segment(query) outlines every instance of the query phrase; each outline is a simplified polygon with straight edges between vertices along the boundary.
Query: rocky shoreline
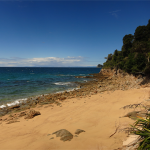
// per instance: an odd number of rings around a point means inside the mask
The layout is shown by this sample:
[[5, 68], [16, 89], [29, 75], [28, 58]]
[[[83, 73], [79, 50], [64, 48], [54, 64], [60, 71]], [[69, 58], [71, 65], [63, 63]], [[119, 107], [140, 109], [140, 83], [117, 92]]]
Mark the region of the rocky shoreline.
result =
[[104, 92], [105, 91], [125, 90], [126, 90], [134, 88], [138, 89], [141, 87], [146, 87], [150, 86], [149, 81], [147, 81], [147, 84], [142, 84], [142, 83], [145, 79], [145, 77], [139, 76], [136, 77], [123, 72], [120, 70], [114, 71], [116, 70], [107, 69], [103, 69], [97, 74], [90, 74], [90, 76], [84, 76], [86, 77], [81, 76], [77, 76], [77, 78], [81, 78], [79, 77], [85, 78], [89, 78], [93, 79], [93, 80], [86, 82], [83, 83], [75, 82], [79, 85], [77, 89], [68, 92], [66, 91], [59, 93], [43, 95], [36, 97], [31, 97], [24, 101], [19, 104], [14, 105], [9, 107], [0, 108], [0, 117], [5, 116], [3, 115], [15, 113], [27, 110], [29, 110], [37, 106], [42, 106], [48, 104], [48, 105], [55, 104], [61, 107], [61, 101], [62, 103], [65, 99], [69, 99], [77, 97], [77, 98], [88, 97], [95, 94]]
[[[124, 72], [120, 70], [103, 69], [97, 74], [90, 74], [90, 76], [83, 78], [89, 78], [93, 79], [93, 80], [83, 83], [76, 83], [79, 84], [79, 88], [72, 91], [67, 92], [67, 91], [60, 93], [51, 94], [43, 95], [37, 97], [33, 97], [29, 98], [25, 101], [19, 104], [8, 107], [0, 108], [0, 125], [3, 121], [7, 124], [18, 122], [20, 117], [24, 117], [24, 119], [30, 119], [37, 115], [40, 115], [40, 112], [38, 111], [33, 110], [33, 108], [38, 108], [43, 106], [46, 107], [52, 107], [55, 105], [62, 107], [61, 103], [65, 100], [67, 99], [68, 100], [72, 98], [77, 98], [79, 99], [83, 97], [91, 97], [91, 95], [94, 95], [98, 93], [102, 93], [105, 91], [109, 91], [122, 90], [135, 89], [133, 88], [138, 89], [142, 87], [150, 87], [150, 80], [145, 78], [140, 75], [135, 77], [135, 76], [125, 73]], [[81, 76], [77, 77], [80, 78]]]

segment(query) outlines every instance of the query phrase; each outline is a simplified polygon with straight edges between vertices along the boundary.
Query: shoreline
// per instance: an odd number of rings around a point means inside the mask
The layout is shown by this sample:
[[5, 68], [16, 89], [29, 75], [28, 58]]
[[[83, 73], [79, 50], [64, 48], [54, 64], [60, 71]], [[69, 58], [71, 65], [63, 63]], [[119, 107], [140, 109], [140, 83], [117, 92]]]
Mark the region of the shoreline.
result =
[[49, 93], [54, 93], [59, 91], [63, 91], [69, 88], [70, 89], [74, 88], [77, 86], [72, 82], [77, 81], [82, 82], [83, 79], [79, 79], [75, 78], [75, 76], [79, 76], [80, 74], [85, 76], [89, 74], [90, 73], [97, 73], [101, 70], [98, 68], [54, 68], [43, 68], [39, 67], [33, 68], [34, 67], [28, 68], [24, 67], [18, 68], [7, 68], [3, 69], [1, 68], [2, 75], [1, 77], [0, 104], [4, 104], [9, 103], [16, 100], [21, 99], [27, 98]]
[[[40, 96], [44, 95], [45, 96], [50, 94], [49, 92], [48, 94], [43, 94], [35, 96], [31, 96], [27, 98], [17, 99], [13, 101], [9, 101], [4, 103], [6, 104], [2, 103], [4, 104], [0, 105], [0, 109], [2, 109], [6, 107], [10, 107], [15, 105], [19, 105], [24, 102], [26, 102], [26, 100], [40, 97]], [[69, 92], [80, 88], [74, 88], [72, 89], [68, 89], [63, 91], [59, 91], [57, 92], [51, 93], [52, 94], [62, 93], [66, 91]]]
[[38, 105], [52, 104], [53, 103], [58, 105], [66, 99], [79, 98], [94, 95], [98, 93], [102, 93], [106, 91], [125, 90], [131, 89], [134, 88], [138, 89], [143, 86], [140, 85], [143, 80], [145, 79], [140, 76], [136, 77], [132, 75], [130, 75], [119, 70], [118, 69], [118, 73], [114, 70], [106, 69], [102, 69], [99, 73], [89, 74], [89, 76], [76, 76], [76, 78], [82, 78], [86, 79], [87, 78], [91, 78], [92, 80], [85, 82], [73, 82], [78, 86], [75, 88], [57, 92], [48, 94], [39, 95], [26, 98], [22, 99], [19, 99], [3, 105], [1, 105], [0, 110], [0, 117], [1, 117], [7, 114], [15, 113], [26, 110], [26, 109], [35, 108], [37, 104]]
[[[2, 104], [0, 107], [0, 117], [6, 115], [8, 113], [18, 112], [17, 111], [17, 110], [20, 111], [20, 109], [25, 110], [25, 109], [29, 109], [29, 106], [34, 107], [36, 107], [37, 104], [40, 103], [44, 105], [45, 104], [51, 103], [55, 103], [55, 100], [65, 100], [67, 97], [72, 98], [82, 96], [82, 89], [85, 91], [87, 87], [85, 86], [88, 85], [88, 86], [92, 83], [96, 84], [95, 83], [94, 78], [96, 77], [92, 77], [91, 75], [87, 76], [76, 76], [76, 78], [81, 78], [85, 79], [90, 78], [94, 80], [83, 82], [72, 82], [78, 86], [71, 89], [70, 88], [63, 91], [59, 91], [59, 92], [45, 94], [33, 96], [31, 97], [20, 99], [18, 99], [14, 101], [10, 102], [6, 102], [6, 104]], [[79, 93], [79, 95], [75, 95], [78, 93]], [[23, 106], [25, 106], [26, 104], [27, 108]], [[88, 93], [88, 94], [90, 94], [89, 90]], [[71, 97], [70, 94], [70, 93], [72, 93]], [[12, 110], [15, 109], [16, 109], [16, 111]], [[82, 88], [80, 87], [82, 86]], [[87, 93], [86, 94], [83, 95], [86, 95]]]
[[[39, 149], [43, 147], [46, 149], [59, 149], [63, 148], [65, 149], [70, 148], [85, 149], [108, 149], [112, 150], [111, 148], [115, 149], [122, 146], [122, 142], [127, 138], [127, 133], [121, 132], [121, 128], [129, 127], [127, 126], [135, 122], [129, 118], [119, 118], [132, 110], [130, 109], [119, 109], [127, 105], [145, 102], [149, 103], [149, 101], [144, 101], [150, 97], [150, 87], [149, 83], [145, 89], [143, 85], [138, 85], [144, 80], [141, 78], [135, 77], [131, 75], [120, 73], [116, 74], [103, 71], [101, 73], [93, 75], [94, 80], [86, 82], [81, 84], [81, 88], [73, 91], [53, 94], [50, 94], [36, 98], [27, 99], [27, 103], [20, 106], [16, 105], [3, 110], [7, 112], [4, 116], [0, 117], [0, 129], [2, 133], [1, 145], [3, 149], [7, 149], [11, 147], [15, 149]], [[76, 136], [74, 135], [71, 141], [62, 142], [58, 137], [47, 135], [59, 129], [66, 129], [72, 133], [78, 128], [86, 131]], [[33, 111], [31, 113], [31, 109], [36, 111], [35, 118], [33, 114], [33, 119], [24, 119], [28, 116], [32, 117]], [[118, 132], [110, 138], [109, 137], [115, 132], [117, 125], [121, 126], [119, 128], [120, 132]], [[28, 131], [31, 132], [31, 136], [30, 133], [27, 140], [26, 135]], [[6, 144], [7, 140], [12, 140], [9, 145]], [[20, 142], [22, 143], [15, 146], [16, 142]], [[21, 139], [16, 138], [18, 134]], [[50, 140], [49, 137], [54, 138], [54, 140]], [[31, 131], [37, 129], [33, 133]], [[43, 136], [43, 140], [39, 137]], [[34, 135], [38, 132], [37, 136]], [[22, 127], [26, 125], [26, 128]], [[33, 141], [33, 145], [30, 141]], [[141, 108], [136, 108], [137, 110]], [[2, 113], [2, 108], [0, 110]], [[25, 141], [22, 139], [26, 139]]]
[[66, 88], [63, 90], [61, 90], [57, 91], [44, 94], [40, 94], [32, 96], [25, 97], [23, 98], [19, 98], [15, 100], [7, 100], [3, 102], [1, 100], [0, 109], [6, 107], [8, 107], [16, 105], [20, 105], [20, 103], [24, 102], [29, 99], [34, 98], [34, 99], [39, 97], [43, 95], [45, 96], [46, 95], [61, 93], [65, 92], [65, 91], [69, 92], [74, 90], [81, 89], [77, 87], [80, 87], [80, 83], [84, 83], [89, 81], [87, 79], [92, 77], [89, 75], [87, 76], [75, 76], [75, 78], [81, 78], [86, 79], [80, 82], [79, 81], [69, 82], [71, 81], [65, 82], [57, 82], [53, 84], [56, 85], [62, 85], [73, 84], [77, 86]]

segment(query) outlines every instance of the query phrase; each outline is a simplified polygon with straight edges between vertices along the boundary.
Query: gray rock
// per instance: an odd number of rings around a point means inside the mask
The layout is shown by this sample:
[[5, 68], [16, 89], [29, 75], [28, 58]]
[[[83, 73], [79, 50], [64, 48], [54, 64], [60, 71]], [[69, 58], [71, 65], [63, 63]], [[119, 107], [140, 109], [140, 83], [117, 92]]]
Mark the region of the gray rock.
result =
[[75, 131], [75, 134], [80, 134], [82, 132], [86, 132], [84, 130], [78, 129]]
[[60, 140], [65, 141], [72, 141], [70, 140], [74, 137], [73, 136], [70, 132], [65, 129], [60, 129], [62, 130], [59, 130], [51, 134], [56, 134], [56, 137], [61, 137]]

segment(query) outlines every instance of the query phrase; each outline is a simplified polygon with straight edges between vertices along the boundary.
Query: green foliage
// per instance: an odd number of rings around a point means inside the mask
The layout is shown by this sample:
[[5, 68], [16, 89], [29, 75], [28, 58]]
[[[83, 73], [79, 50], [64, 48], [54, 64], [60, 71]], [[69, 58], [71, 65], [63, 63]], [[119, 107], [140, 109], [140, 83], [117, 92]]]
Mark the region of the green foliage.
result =
[[148, 53], [150, 50], [150, 42], [148, 41], [140, 41], [142, 42], [137, 41], [133, 43], [132, 52], [146, 53]]
[[118, 52], [117, 48], [114, 52], [114, 55], [117, 56], [118, 56]]
[[128, 56], [129, 52], [130, 54], [130, 49], [131, 49], [134, 37], [132, 34], [127, 34], [129, 35], [125, 35], [123, 38], [123, 44], [122, 49], [122, 53], [124, 57]]
[[136, 41], [147, 41], [149, 37], [148, 33], [148, 29], [147, 26], [138, 26], [135, 31], [134, 36], [134, 37]]
[[130, 53], [128, 57], [125, 61], [125, 63], [123, 68], [125, 71], [130, 73], [131, 71], [132, 73], [132, 68], [134, 63], [133, 58], [134, 60], [134, 54], [132, 52], [131, 55]]
[[119, 68], [127, 72], [132, 73], [142, 72], [146, 74], [150, 74], [150, 63], [149, 65], [150, 59], [150, 18], [147, 25], [148, 26], [140, 26], [136, 28], [134, 35], [130, 34], [124, 36], [123, 39], [123, 45], [121, 51], [119, 51], [116, 49], [113, 54], [108, 54], [108, 57], [106, 57], [107, 61], [103, 64], [103, 68]]
[[141, 117], [139, 117], [132, 127], [133, 127], [134, 131], [132, 132], [137, 135], [140, 135], [142, 140], [140, 143], [140, 147], [139, 145], [138, 150], [146, 150], [150, 149], [150, 114], [147, 114], [149, 115], [145, 118], [147, 119], [145, 119]]
[[108, 60], [106, 62], [113, 60], [112, 59], [112, 54], [108, 54], [108, 56], [104, 58]]
[[144, 72], [146, 75], [150, 75], [150, 63], [149, 61], [146, 67], [145, 66]]

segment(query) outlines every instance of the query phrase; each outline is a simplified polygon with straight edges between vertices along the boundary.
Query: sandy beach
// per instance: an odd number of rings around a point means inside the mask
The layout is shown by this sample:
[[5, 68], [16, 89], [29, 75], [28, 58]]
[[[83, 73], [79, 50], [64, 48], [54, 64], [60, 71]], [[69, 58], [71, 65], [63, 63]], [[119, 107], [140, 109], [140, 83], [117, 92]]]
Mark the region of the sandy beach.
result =
[[[123, 142], [127, 139], [128, 134], [121, 130], [127, 127], [135, 121], [127, 117], [122, 117], [132, 110], [130, 109], [121, 109], [125, 106], [131, 104], [146, 103], [150, 96], [150, 88], [148, 87], [146, 88], [134, 89], [130, 89], [125, 91], [121, 90], [111, 91], [107, 91], [93, 95], [89, 96], [67, 99], [62, 102], [60, 106], [53, 104], [49, 104], [32, 108], [35, 110], [40, 111], [41, 115], [36, 116], [32, 119], [24, 119], [24, 117], [20, 117], [18, 122], [7, 124], [6, 121], [1, 121], [0, 128], [1, 133], [0, 142], [0, 149], [3, 150], [7, 149], [8, 150], [58, 150], [62, 149], [66, 150], [75, 149], [80, 150], [84, 149], [91, 150], [112, 150], [122, 146]], [[73, 138], [69, 141], [63, 141], [58, 137], [54, 134], [52, 135], [53, 132], [60, 130], [61, 129], [65, 129], [73, 134]], [[85, 131], [74, 137], [76, 129], [81, 129]], [[1, 120], [4, 120], [11, 115], [4, 115]], [[118, 128], [117, 132], [115, 134], [116, 128]]]

